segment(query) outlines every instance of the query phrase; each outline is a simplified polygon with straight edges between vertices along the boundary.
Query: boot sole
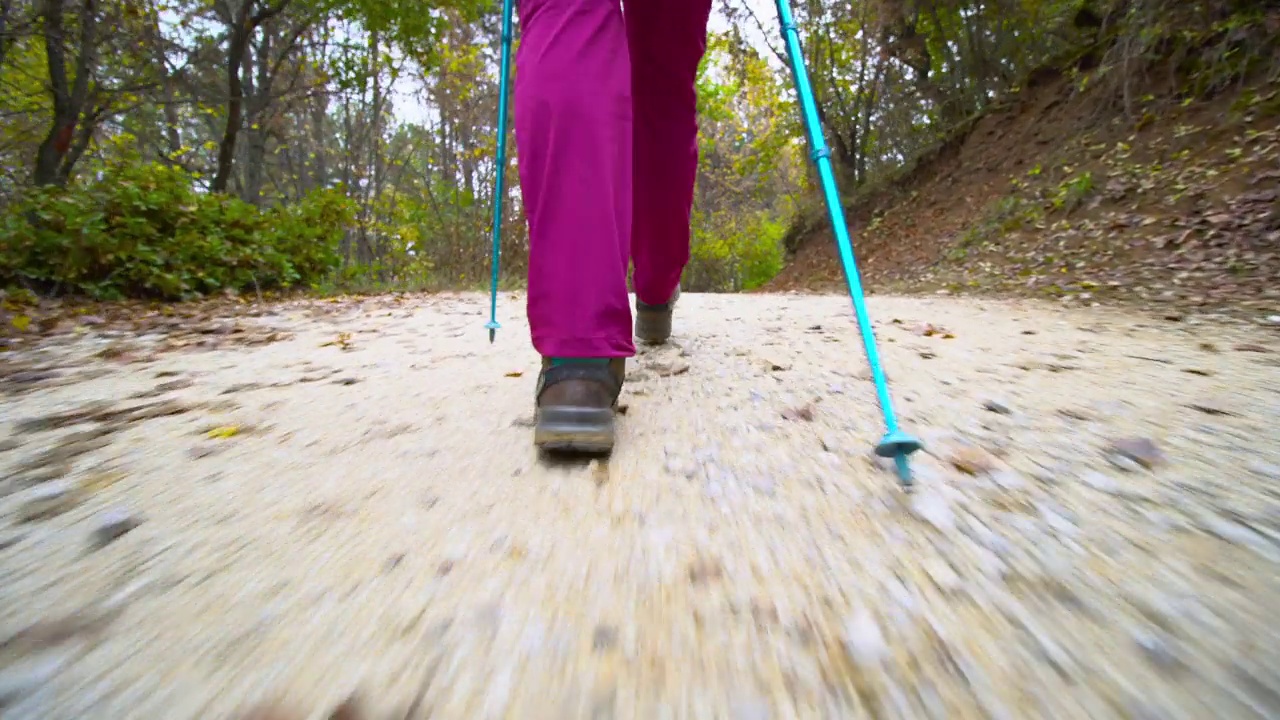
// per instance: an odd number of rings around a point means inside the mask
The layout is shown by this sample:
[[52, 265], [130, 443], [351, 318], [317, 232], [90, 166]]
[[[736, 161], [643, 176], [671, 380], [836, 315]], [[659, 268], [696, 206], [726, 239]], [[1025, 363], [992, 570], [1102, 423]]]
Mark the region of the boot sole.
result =
[[612, 451], [615, 437], [614, 409], [606, 409], [583, 407], [546, 407], [538, 410], [533, 443], [541, 449], [556, 452], [567, 452], [589, 454], [604, 454]]

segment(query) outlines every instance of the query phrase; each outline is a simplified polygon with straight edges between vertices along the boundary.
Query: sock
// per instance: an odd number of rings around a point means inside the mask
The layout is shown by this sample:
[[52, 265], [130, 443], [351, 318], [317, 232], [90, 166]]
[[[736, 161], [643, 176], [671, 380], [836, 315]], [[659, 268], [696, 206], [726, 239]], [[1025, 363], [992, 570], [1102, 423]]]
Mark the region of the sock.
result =
[[585, 365], [608, 365], [609, 358], [551, 358], [551, 366], [556, 367], [564, 365], [576, 364]]

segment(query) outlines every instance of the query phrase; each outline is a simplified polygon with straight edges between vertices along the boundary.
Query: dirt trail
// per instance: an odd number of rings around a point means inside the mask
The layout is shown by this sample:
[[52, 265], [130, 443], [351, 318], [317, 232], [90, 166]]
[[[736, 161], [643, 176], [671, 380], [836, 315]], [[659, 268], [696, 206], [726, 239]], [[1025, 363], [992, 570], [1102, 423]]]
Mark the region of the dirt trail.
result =
[[519, 299], [504, 300], [505, 329], [487, 346], [480, 296], [285, 304], [239, 324], [251, 333], [282, 332], [263, 346], [149, 354], [162, 335], [128, 339], [130, 350], [103, 353], [101, 330], [69, 335], [23, 356], [40, 366], [7, 381], [0, 425], [0, 718], [233, 718], [258, 701], [276, 701], [299, 717], [320, 717], [357, 691], [369, 718], [1243, 718], [1280, 716], [1280, 346], [1274, 334], [1214, 323], [1188, 324], [1026, 303], [877, 297], [871, 303], [902, 418], [931, 450], [917, 459], [919, 489], [908, 497], [868, 452], [882, 430], [846, 300], [835, 296], [686, 296], [680, 306], [674, 346], [643, 353], [631, 367], [618, 450], [607, 462], [546, 464], [534, 454], [529, 427], [536, 370]]

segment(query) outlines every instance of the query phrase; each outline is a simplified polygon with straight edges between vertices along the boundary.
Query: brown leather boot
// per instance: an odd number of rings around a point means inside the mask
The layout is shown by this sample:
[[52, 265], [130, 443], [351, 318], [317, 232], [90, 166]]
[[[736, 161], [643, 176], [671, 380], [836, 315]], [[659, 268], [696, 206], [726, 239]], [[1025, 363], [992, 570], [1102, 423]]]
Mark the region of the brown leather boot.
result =
[[637, 296], [634, 329], [635, 336], [645, 344], [664, 344], [669, 338], [672, 331], [672, 323], [674, 306], [680, 295], [680, 289], [678, 285], [672, 297], [667, 303], [660, 305], [649, 305], [641, 302]]
[[625, 358], [610, 359], [608, 363], [571, 363], [553, 366], [549, 358], [544, 358], [537, 389], [537, 407], [534, 440], [536, 446], [551, 451], [589, 453], [608, 453], [613, 449], [615, 435], [614, 424], [615, 406], [625, 378]]

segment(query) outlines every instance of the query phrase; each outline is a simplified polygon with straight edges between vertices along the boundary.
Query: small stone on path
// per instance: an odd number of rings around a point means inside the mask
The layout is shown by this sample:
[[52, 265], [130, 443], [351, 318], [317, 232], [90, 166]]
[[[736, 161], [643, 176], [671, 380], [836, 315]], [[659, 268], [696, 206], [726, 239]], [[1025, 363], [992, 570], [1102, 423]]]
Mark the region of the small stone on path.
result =
[[63, 481], [55, 480], [43, 484], [28, 494], [19, 510], [19, 519], [23, 522], [34, 522], [50, 518], [68, 511], [78, 505], [84, 499], [79, 487]]
[[1152, 439], [1141, 437], [1133, 437], [1116, 440], [1108, 448], [1109, 454], [1130, 460], [1144, 468], [1150, 470], [1165, 463], [1165, 456]]
[[140, 516], [121, 509], [112, 509], [100, 515], [97, 519], [97, 523], [92, 536], [92, 543], [95, 548], [100, 549], [138, 527], [143, 521]]

